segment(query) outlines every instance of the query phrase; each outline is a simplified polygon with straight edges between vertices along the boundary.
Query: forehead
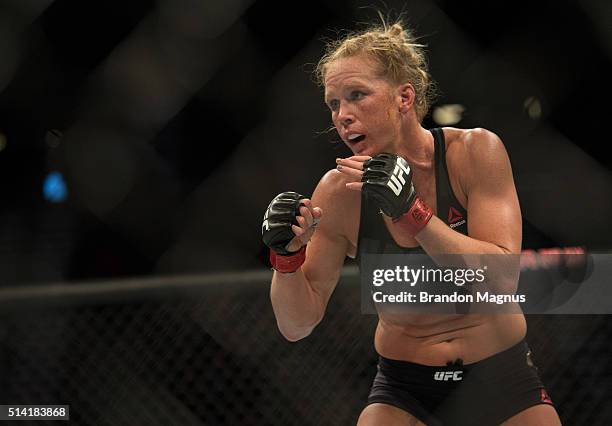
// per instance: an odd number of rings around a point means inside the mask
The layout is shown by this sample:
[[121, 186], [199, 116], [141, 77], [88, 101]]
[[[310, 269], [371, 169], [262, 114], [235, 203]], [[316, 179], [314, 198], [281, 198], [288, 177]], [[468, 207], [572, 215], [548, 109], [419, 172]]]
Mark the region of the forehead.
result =
[[326, 94], [336, 90], [340, 90], [344, 85], [361, 84], [370, 85], [378, 83], [381, 79], [376, 72], [376, 66], [373, 60], [362, 57], [350, 57], [337, 59], [328, 64], [325, 76], [325, 90]]

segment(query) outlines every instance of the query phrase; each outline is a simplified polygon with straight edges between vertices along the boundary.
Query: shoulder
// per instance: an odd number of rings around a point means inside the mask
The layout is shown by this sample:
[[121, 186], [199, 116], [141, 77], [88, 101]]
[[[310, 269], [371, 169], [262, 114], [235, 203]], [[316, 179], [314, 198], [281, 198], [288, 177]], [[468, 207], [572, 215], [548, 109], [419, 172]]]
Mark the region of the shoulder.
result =
[[359, 197], [359, 192], [348, 190], [345, 185], [350, 182], [349, 178], [335, 169], [332, 169], [325, 173], [317, 185], [314, 193], [319, 193], [323, 197], [331, 197], [337, 201], [343, 200], [346, 201], [351, 201]]
[[334, 169], [327, 172], [320, 180], [313, 194], [312, 199], [313, 205], [321, 207], [324, 212], [325, 221], [328, 226], [332, 226], [338, 231], [342, 229], [345, 233], [349, 231], [345, 227], [358, 218], [360, 209], [361, 197], [361, 192], [347, 189], [345, 185], [351, 181], [345, 175]]
[[444, 131], [447, 141], [447, 149], [449, 153], [457, 153], [464, 160], [472, 160], [485, 159], [491, 155], [507, 155], [504, 145], [500, 137], [493, 132], [483, 128], [462, 129], [452, 128], [445, 128]]
[[506, 158], [507, 154], [503, 143], [499, 136], [489, 130], [480, 128], [466, 130], [464, 137], [465, 152], [471, 160], [481, 161], [493, 159], [500, 156]]
[[447, 159], [462, 166], [473, 166], [477, 165], [484, 169], [488, 166], [497, 166], [508, 161], [508, 156], [503, 143], [499, 136], [489, 130], [481, 128], [465, 129], [445, 128], [445, 132], [447, 149]]
[[313, 203], [319, 204], [323, 207], [328, 207], [329, 213], [349, 214], [360, 206], [361, 192], [347, 189], [346, 184], [350, 182], [349, 178], [335, 169], [331, 169], [320, 180], [313, 194]]
[[475, 185], [487, 181], [494, 181], [496, 177], [506, 177], [511, 176], [511, 167], [507, 152], [501, 138], [492, 131], [482, 128], [463, 129], [451, 128], [445, 128], [444, 132], [447, 137], [447, 166], [458, 174], [462, 186], [466, 191]]

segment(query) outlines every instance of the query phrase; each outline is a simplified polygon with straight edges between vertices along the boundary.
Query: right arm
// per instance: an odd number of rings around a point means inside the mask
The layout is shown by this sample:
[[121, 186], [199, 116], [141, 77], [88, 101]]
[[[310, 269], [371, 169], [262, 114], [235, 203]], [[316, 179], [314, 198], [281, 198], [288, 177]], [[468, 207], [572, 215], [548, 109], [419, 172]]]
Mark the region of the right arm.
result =
[[[345, 188], [346, 179], [333, 169], [322, 178], [314, 192], [311, 200], [306, 200], [300, 210], [301, 218], [297, 218], [301, 227], [294, 227], [295, 238], [290, 245], [294, 251], [307, 242], [300, 240], [300, 236], [308, 235], [308, 231], [313, 232], [312, 217], [316, 215], [320, 216], [320, 221], [306, 248], [306, 258], [304, 263], [295, 273], [286, 273], [274, 272], [270, 293], [272, 305], [280, 332], [288, 341], [297, 341], [309, 335], [317, 324], [322, 320], [329, 299], [338, 281], [343, 264], [349, 248], [349, 242], [346, 236], [346, 218], [350, 216], [348, 212], [355, 205], [355, 196]], [[315, 212], [315, 208], [319, 208], [319, 212]]]

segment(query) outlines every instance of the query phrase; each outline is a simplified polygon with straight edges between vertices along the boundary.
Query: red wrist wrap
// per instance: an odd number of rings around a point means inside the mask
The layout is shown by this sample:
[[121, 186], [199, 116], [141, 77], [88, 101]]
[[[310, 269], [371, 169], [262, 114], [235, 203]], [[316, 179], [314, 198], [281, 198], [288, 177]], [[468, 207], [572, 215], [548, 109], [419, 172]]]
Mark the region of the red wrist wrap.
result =
[[304, 263], [305, 259], [306, 246], [303, 246], [300, 250], [291, 255], [287, 256], [282, 256], [270, 249], [270, 256], [269, 258], [273, 269], [279, 272], [284, 273], [290, 273], [294, 272]]
[[432, 210], [417, 196], [413, 204], [405, 214], [394, 220], [394, 223], [398, 224], [404, 230], [411, 235], [415, 236], [427, 225], [433, 214]]

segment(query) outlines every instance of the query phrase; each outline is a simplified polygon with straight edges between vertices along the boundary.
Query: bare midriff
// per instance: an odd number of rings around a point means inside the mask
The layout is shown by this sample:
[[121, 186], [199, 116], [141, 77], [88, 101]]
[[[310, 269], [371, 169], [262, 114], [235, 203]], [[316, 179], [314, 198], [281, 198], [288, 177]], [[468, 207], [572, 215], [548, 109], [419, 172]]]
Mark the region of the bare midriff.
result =
[[526, 333], [526, 323], [523, 314], [479, 315], [475, 314], [463, 315], [399, 315], [380, 314], [375, 336], [375, 348], [380, 355], [386, 358], [411, 362], [424, 365], [435, 366], [445, 365], [450, 361], [462, 360], [464, 364], [470, 364], [484, 359], [511, 347], [522, 340]]

